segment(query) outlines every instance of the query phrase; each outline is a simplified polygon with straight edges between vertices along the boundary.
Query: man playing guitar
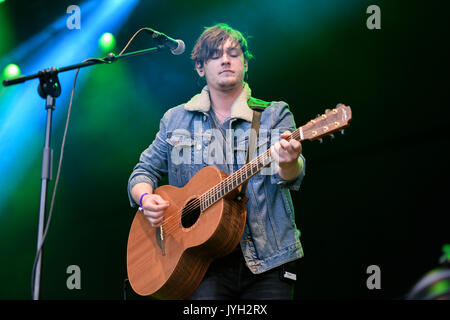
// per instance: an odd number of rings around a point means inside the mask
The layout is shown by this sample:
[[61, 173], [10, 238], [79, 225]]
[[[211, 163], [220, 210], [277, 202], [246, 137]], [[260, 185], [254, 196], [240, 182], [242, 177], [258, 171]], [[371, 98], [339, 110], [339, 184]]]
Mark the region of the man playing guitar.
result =
[[295, 267], [287, 273], [285, 268], [304, 255], [299, 238], [300, 233], [296, 226], [290, 190], [298, 190], [305, 173], [305, 160], [301, 154], [301, 143], [295, 139], [285, 140], [296, 128], [292, 113], [285, 102], [266, 102], [252, 97], [250, 89], [244, 78], [248, 70], [248, 62], [252, 57], [246, 40], [241, 33], [225, 24], [217, 24], [204, 30], [193, 49], [192, 58], [198, 75], [206, 80], [206, 85], [201, 92], [186, 103], [168, 110], [160, 121], [160, 129], [151, 145], [143, 152], [129, 179], [128, 189], [131, 205], [141, 207], [142, 213], [153, 228], [162, 228], [165, 218], [165, 213], [171, 205], [169, 200], [154, 192], [163, 176], [168, 175], [170, 185], [181, 188], [201, 169], [211, 165], [230, 175], [244, 165], [255, 106], [262, 110], [257, 145], [258, 155], [269, 148], [275, 160], [272, 165], [254, 175], [248, 182], [246, 193], [248, 200], [246, 204], [247, 214], [243, 234], [237, 247], [224, 257], [219, 257], [212, 262], [197, 289], [189, 298], [196, 299], [292, 299], [295, 278]]

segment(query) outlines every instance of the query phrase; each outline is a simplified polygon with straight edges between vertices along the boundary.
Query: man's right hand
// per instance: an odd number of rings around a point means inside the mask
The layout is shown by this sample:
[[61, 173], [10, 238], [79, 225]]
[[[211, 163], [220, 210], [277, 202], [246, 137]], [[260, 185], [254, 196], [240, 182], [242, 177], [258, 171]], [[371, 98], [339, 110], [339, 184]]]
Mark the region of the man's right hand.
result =
[[169, 207], [169, 201], [164, 200], [160, 195], [156, 194], [148, 194], [143, 197], [142, 201], [142, 205], [143, 213], [146, 217], [153, 227], [158, 227], [162, 225], [164, 218], [164, 214], [165, 210]]

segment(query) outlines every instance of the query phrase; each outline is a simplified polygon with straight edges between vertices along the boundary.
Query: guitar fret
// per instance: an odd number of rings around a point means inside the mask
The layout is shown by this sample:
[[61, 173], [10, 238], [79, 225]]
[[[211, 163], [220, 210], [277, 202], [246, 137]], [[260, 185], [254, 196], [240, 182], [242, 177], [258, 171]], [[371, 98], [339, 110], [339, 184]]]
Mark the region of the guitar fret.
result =
[[203, 211], [207, 205], [207, 199], [204, 199], [203, 195], [201, 198], [200, 205], [201, 203], [201, 211]]
[[273, 160], [270, 154], [270, 148], [264, 153], [262, 154], [243, 166], [223, 180], [215, 186], [205, 193], [205, 199], [204, 203], [205, 209], [212, 205], [217, 201], [247, 180], [262, 169], [264, 167], [272, 162]]
[[273, 160], [270, 155], [270, 148], [269, 150], [242, 167], [205, 193], [205, 195], [202, 201], [202, 211], [209, 207], [225, 195], [230, 192], [259, 171]]

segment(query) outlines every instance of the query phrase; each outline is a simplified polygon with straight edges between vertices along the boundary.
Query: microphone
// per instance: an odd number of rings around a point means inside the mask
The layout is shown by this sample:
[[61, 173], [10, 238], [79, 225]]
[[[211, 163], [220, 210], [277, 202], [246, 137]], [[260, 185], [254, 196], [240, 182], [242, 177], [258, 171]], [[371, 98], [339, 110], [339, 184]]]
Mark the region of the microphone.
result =
[[183, 41], [178, 39], [179, 40], [176, 40], [160, 32], [154, 30], [150, 28], [144, 28], [144, 30], [150, 33], [153, 38], [157, 40], [160, 44], [164, 45], [171, 49], [171, 52], [175, 55], [179, 55], [185, 52], [185, 45]]

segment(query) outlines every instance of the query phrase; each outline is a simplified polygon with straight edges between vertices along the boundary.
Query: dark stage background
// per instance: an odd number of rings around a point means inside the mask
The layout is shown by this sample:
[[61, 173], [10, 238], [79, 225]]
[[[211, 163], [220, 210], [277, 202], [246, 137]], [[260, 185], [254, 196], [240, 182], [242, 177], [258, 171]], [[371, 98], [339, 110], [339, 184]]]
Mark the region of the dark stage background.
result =
[[[288, 102], [299, 126], [340, 102], [352, 107], [353, 121], [344, 136], [338, 135], [334, 141], [303, 142], [303, 153], [307, 159], [306, 175], [300, 190], [293, 193], [297, 224], [301, 231], [305, 256], [298, 265], [295, 299], [401, 299], [423, 275], [438, 267], [443, 245], [449, 242], [448, 221], [448, 188], [449, 168], [446, 153], [449, 146], [448, 91], [448, 7], [437, 1], [180, 1], [139, 1], [117, 25], [115, 19], [100, 27], [91, 42], [59, 46], [57, 57], [68, 56], [63, 65], [75, 64], [86, 58], [105, 56], [97, 47], [98, 36], [115, 28], [116, 46], [112, 51], [118, 54], [136, 30], [147, 25], [186, 43], [186, 51], [181, 57], [162, 52], [123, 60], [111, 65], [81, 70], [76, 89], [60, 181], [49, 232], [45, 244], [41, 290], [41, 299], [123, 299], [123, 281], [126, 276], [126, 246], [128, 233], [135, 211], [129, 207], [126, 190], [128, 178], [141, 153], [155, 137], [160, 119], [168, 108], [182, 103], [201, 90], [203, 83], [199, 81], [190, 60], [190, 53], [204, 26], [225, 22], [251, 36], [248, 45], [256, 58], [250, 62], [248, 80], [254, 96], [264, 100], [282, 100]], [[11, 164], [0, 170], [0, 200], [0, 299], [31, 299], [31, 273], [36, 247], [40, 186], [41, 152], [44, 139], [44, 100], [37, 98], [35, 79], [22, 86], [0, 89], [0, 141], [2, 162]], [[0, 3], [1, 69], [10, 63], [23, 64], [27, 61], [39, 61], [41, 57], [37, 50], [25, 47], [28, 41], [58, 19], [70, 17], [65, 11], [72, 1], [7, 1]], [[107, 10], [109, 2], [98, 1], [89, 13], [94, 19], [88, 20], [81, 2], [81, 30], [69, 30], [64, 22], [40, 48], [51, 50], [66, 36], [83, 37], [96, 27], [95, 15]], [[56, 171], [74, 71], [65, 73], [64, 98], [57, 100], [52, 140], [54, 155], [53, 178]], [[366, 25], [368, 5], [377, 4], [381, 10], [381, 30], [369, 30]], [[366, 285], [369, 265], [378, 265], [381, 271], [381, 290], [369, 290]], [[68, 290], [66, 268], [77, 264], [81, 270], [81, 289]], [[140, 33], [129, 50], [143, 49], [155, 45], [148, 36]], [[34, 115], [8, 135], [8, 111], [17, 118]], [[26, 88], [31, 88], [34, 110], [25, 109], [32, 99], [19, 99]], [[53, 64], [35, 64], [21, 72], [29, 75]], [[25, 45], [21, 60], [10, 54], [21, 45]], [[129, 299], [141, 299], [129, 290]], [[9, 89], [18, 93], [13, 98], [8, 94]], [[71, 58], [69, 50], [75, 50], [78, 55]], [[54, 179], [48, 191], [53, 191]]]

